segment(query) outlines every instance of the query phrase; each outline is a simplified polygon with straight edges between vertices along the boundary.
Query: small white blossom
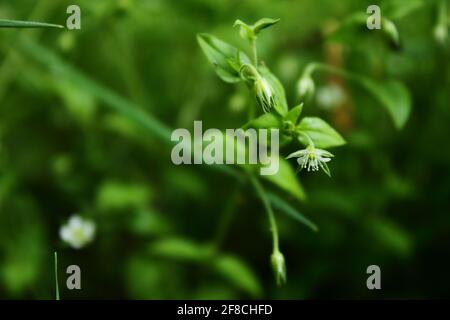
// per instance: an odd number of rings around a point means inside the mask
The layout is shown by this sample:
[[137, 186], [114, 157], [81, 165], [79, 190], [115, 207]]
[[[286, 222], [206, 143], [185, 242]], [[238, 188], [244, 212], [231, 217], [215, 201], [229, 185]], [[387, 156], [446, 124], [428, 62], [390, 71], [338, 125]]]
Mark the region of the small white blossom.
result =
[[95, 233], [95, 225], [92, 221], [82, 218], [78, 215], [74, 215], [69, 218], [67, 223], [60, 228], [59, 233], [62, 240], [69, 244], [72, 248], [79, 249], [83, 247], [89, 243], [94, 239]]
[[326, 86], [320, 87], [317, 91], [316, 99], [318, 106], [325, 110], [332, 110], [341, 105], [345, 100], [345, 94], [341, 87], [335, 84], [331, 84]]
[[299, 80], [297, 84], [297, 90], [299, 97], [303, 100], [304, 100], [310, 97], [314, 94], [315, 88], [315, 84], [313, 80], [310, 75], [307, 74], [302, 76]]
[[330, 176], [330, 171], [328, 167], [327, 162], [331, 161], [331, 158], [335, 156], [326, 150], [315, 148], [312, 144], [305, 149], [300, 150], [289, 155], [286, 159], [296, 158], [301, 170], [306, 168], [309, 171], [318, 171], [320, 167], [326, 174]]

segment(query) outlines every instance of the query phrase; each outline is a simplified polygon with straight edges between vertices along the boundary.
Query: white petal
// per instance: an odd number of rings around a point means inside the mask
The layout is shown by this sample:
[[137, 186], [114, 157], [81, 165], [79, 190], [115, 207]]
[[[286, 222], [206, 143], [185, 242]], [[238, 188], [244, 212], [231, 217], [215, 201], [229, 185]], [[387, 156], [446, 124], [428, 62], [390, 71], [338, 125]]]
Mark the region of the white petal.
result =
[[304, 150], [300, 150], [295, 152], [291, 154], [287, 157], [285, 158], [288, 159], [296, 157], [301, 157], [306, 155], [307, 154], [307, 150], [303, 149]]
[[69, 218], [69, 220], [68, 225], [72, 228], [78, 228], [82, 227], [83, 222], [81, 217], [78, 215], [74, 215]]
[[61, 227], [59, 232], [60, 236], [60, 238], [64, 241], [69, 241], [69, 240], [71, 237], [71, 230], [66, 226], [62, 226], [64, 227]]

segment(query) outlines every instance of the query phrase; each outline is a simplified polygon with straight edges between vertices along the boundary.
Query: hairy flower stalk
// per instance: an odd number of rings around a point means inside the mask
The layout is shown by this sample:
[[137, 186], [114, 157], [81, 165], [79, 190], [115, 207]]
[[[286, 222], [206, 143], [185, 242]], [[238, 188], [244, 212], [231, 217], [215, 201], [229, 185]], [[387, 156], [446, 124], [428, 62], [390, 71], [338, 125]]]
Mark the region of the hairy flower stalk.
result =
[[327, 162], [331, 161], [331, 158], [335, 156], [328, 151], [316, 148], [311, 144], [305, 149], [300, 150], [289, 155], [286, 159], [297, 158], [297, 161], [300, 167], [298, 168], [301, 170], [306, 168], [309, 171], [318, 171], [320, 167], [326, 174], [330, 176], [330, 171], [328, 167]]

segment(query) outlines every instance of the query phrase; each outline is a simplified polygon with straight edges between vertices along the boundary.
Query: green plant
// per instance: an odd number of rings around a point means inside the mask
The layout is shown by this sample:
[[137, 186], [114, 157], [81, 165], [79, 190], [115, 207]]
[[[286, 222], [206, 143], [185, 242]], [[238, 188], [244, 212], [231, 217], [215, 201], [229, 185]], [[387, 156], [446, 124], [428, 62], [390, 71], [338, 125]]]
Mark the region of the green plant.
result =
[[[254, 104], [250, 106], [248, 123], [242, 127], [251, 128], [279, 129], [281, 134], [281, 141], [283, 145], [291, 144], [303, 146], [302, 150], [290, 154], [287, 158], [296, 158], [299, 165], [299, 171], [305, 168], [309, 171], [317, 171], [321, 169], [329, 176], [331, 176], [330, 170], [327, 164], [333, 156], [330, 152], [317, 148], [330, 148], [344, 145], [345, 141], [340, 134], [322, 119], [314, 117], [307, 117], [301, 118], [303, 103], [289, 109], [284, 87], [278, 79], [270, 70], [266, 64], [258, 60], [257, 39], [261, 31], [275, 25], [280, 19], [263, 18], [251, 26], [240, 20], [236, 20], [234, 26], [239, 28], [240, 36], [249, 42], [251, 49], [251, 59], [243, 51], [209, 34], [199, 34], [197, 38], [200, 45], [209, 61], [213, 66], [217, 75], [224, 81], [228, 83], [243, 83], [247, 85], [255, 99], [256, 105], [262, 109], [262, 115], [258, 115]], [[250, 179], [257, 194], [261, 199], [268, 215], [273, 242], [271, 261], [278, 285], [286, 281], [286, 274], [285, 259], [279, 248], [278, 230], [274, 213], [266, 191], [256, 175], [252, 171]], [[283, 175], [279, 175], [271, 180], [287, 191], [297, 188], [298, 180], [292, 177], [292, 172], [287, 163]], [[306, 79], [303, 84], [305, 92], [311, 92], [315, 89], [312, 79]]]
[[60, 29], [64, 28], [64, 26], [55, 24], [44, 23], [40, 22], [26, 21], [12, 20], [0, 19], [0, 28], [60, 28]]

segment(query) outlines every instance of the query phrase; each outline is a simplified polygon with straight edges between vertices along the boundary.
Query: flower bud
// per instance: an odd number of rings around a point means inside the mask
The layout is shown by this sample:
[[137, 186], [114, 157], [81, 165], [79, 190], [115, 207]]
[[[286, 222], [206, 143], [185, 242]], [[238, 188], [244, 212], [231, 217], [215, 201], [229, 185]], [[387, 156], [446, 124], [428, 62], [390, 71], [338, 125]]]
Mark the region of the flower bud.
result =
[[314, 82], [312, 78], [309, 74], [304, 74], [300, 79], [297, 85], [298, 94], [302, 100], [306, 100], [307, 99], [313, 95], [315, 90], [315, 86]]
[[275, 96], [272, 87], [267, 79], [263, 77], [259, 76], [254, 80], [254, 89], [258, 105], [262, 108], [265, 113], [270, 112], [271, 109], [275, 107]]
[[242, 38], [250, 41], [254, 40], [256, 37], [256, 36], [251, 26], [248, 25], [244, 22], [240, 20], [236, 20], [234, 24], [234, 27], [239, 27], [239, 33]]
[[446, 25], [442, 24], [438, 24], [434, 29], [434, 37], [436, 41], [440, 44], [445, 44], [448, 38], [448, 29]]
[[281, 285], [285, 283], [286, 283], [286, 269], [285, 260], [283, 254], [279, 251], [277, 250], [272, 253], [271, 258], [271, 262], [275, 277], [277, 284], [277, 285]]

